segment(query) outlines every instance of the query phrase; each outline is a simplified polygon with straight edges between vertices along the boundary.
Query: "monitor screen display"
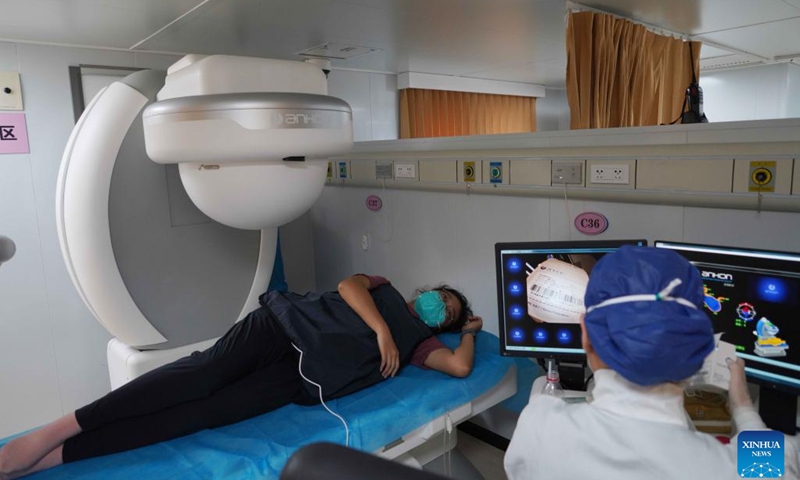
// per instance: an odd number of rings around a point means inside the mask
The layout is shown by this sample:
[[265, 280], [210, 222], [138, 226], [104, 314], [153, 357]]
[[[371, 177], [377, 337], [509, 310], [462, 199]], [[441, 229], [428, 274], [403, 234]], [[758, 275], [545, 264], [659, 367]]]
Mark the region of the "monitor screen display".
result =
[[713, 324], [715, 333], [722, 333], [721, 339], [736, 346], [738, 355], [745, 360], [748, 378], [800, 391], [800, 324], [797, 319], [800, 314], [800, 253], [786, 253], [658, 241], [654, 246], [675, 250], [697, 267], [703, 279], [704, 291], [704, 306]]
[[611, 240], [600, 241], [497, 243], [495, 248], [498, 300], [499, 335], [502, 355], [547, 358], [569, 358], [585, 355], [581, 342], [580, 316], [585, 312], [583, 301], [586, 280], [596, 262], [604, 255], [626, 244], [647, 246], [646, 240]]

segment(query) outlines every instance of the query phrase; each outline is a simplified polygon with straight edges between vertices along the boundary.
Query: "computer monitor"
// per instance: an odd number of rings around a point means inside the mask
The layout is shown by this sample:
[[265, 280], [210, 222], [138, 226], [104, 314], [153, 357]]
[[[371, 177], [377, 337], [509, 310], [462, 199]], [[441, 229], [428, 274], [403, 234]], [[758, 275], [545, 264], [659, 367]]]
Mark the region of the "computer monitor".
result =
[[721, 340], [735, 345], [738, 355], [745, 360], [748, 379], [762, 386], [758, 408], [767, 426], [795, 435], [796, 397], [800, 391], [800, 325], [797, 321], [800, 314], [800, 253], [793, 253], [660, 241], [656, 241], [655, 247], [673, 249], [695, 265], [703, 278], [704, 290], [704, 307], [712, 322], [715, 333], [722, 333]]
[[[598, 241], [531, 242], [517, 243], [496, 243], [495, 249], [498, 301], [498, 314], [501, 355], [543, 358], [553, 358], [563, 361], [585, 361], [585, 353], [581, 346], [580, 316], [585, 310], [583, 299], [585, 288], [581, 288], [595, 264], [601, 257], [625, 244], [647, 246], [647, 240], [606, 240]], [[559, 275], [562, 279], [560, 288], [552, 288], [553, 275]], [[576, 288], [570, 286], [573, 280]]]

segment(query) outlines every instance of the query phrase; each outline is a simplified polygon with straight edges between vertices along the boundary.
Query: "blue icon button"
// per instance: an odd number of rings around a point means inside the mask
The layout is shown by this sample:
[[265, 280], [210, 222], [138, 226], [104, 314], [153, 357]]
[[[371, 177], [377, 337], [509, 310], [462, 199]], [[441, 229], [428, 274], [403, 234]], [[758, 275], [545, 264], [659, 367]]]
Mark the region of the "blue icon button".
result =
[[511, 273], [516, 273], [520, 271], [522, 269], [523, 263], [520, 259], [516, 258], [510, 258], [507, 262], [507, 270]]
[[548, 334], [546, 330], [543, 328], [537, 328], [534, 332], [533, 337], [534, 341], [538, 342], [536, 343], [542, 344], [546, 342], [548, 338]]
[[512, 282], [508, 285], [508, 289], [509, 293], [513, 296], [519, 296], [523, 294], [524, 290], [523, 285], [519, 282]]
[[524, 340], [524, 333], [522, 329], [518, 328], [515, 328], [510, 331], [511, 339], [515, 342], [520, 342]]

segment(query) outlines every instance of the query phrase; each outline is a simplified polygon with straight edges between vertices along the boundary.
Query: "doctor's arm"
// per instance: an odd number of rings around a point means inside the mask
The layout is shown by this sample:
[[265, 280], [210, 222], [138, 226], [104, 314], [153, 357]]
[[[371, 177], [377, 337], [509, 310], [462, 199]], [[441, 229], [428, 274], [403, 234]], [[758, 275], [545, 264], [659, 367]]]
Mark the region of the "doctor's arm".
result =
[[[462, 378], [468, 376], [472, 371], [474, 359], [475, 339], [477, 332], [481, 330], [483, 323], [482, 318], [477, 316], [471, 316], [463, 327], [460, 345], [454, 350], [450, 350], [446, 348], [437, 349], [430, 353], [424, 362], [425, 366], [431, 369], [439, 371], [454, 377]], [[476, 333], [469, 333], [472, 331]]]
[[385, 377], [394, 376], [399, 369], [400, 365], [399, 353], [388, 326], [376, 306], [369, 292], [370, 280], [364, 275], [354, 275], [343, 280], [339, 283], [337, 289], [342, 298], [376, 334], [381, 357], [380, 372]]
[[738, 431], [761, 429], [766, 429], [766, 427], [755, 409], [747, 387], [747, 383], [744, 368], [744, 360], [739, 358], [734, 361], [729, 361], [728, 365], [730, 372], [729, 401], [734, 422]]

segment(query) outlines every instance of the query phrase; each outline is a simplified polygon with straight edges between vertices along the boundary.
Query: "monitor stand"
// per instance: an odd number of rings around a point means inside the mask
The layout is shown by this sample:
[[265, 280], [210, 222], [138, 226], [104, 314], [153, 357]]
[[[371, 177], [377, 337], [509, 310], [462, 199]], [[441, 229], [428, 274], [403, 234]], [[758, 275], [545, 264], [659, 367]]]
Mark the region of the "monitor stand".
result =
[[586, 363], [576, 363], [564, 361], [559, 361], [558, 365], [560, 380], [563, 388], [567, 390], [580, 391], [585, 391], [585, 381], [586, 377], [585, 373]]
[[774, 430], [782, 432], [787, 435], [795, 436], [796, 432], [797, 402], [797, 396], [789, 393], [774, 389], [766, 388], [762, 386], [759, 395], [759, 414], [767, 427]]

